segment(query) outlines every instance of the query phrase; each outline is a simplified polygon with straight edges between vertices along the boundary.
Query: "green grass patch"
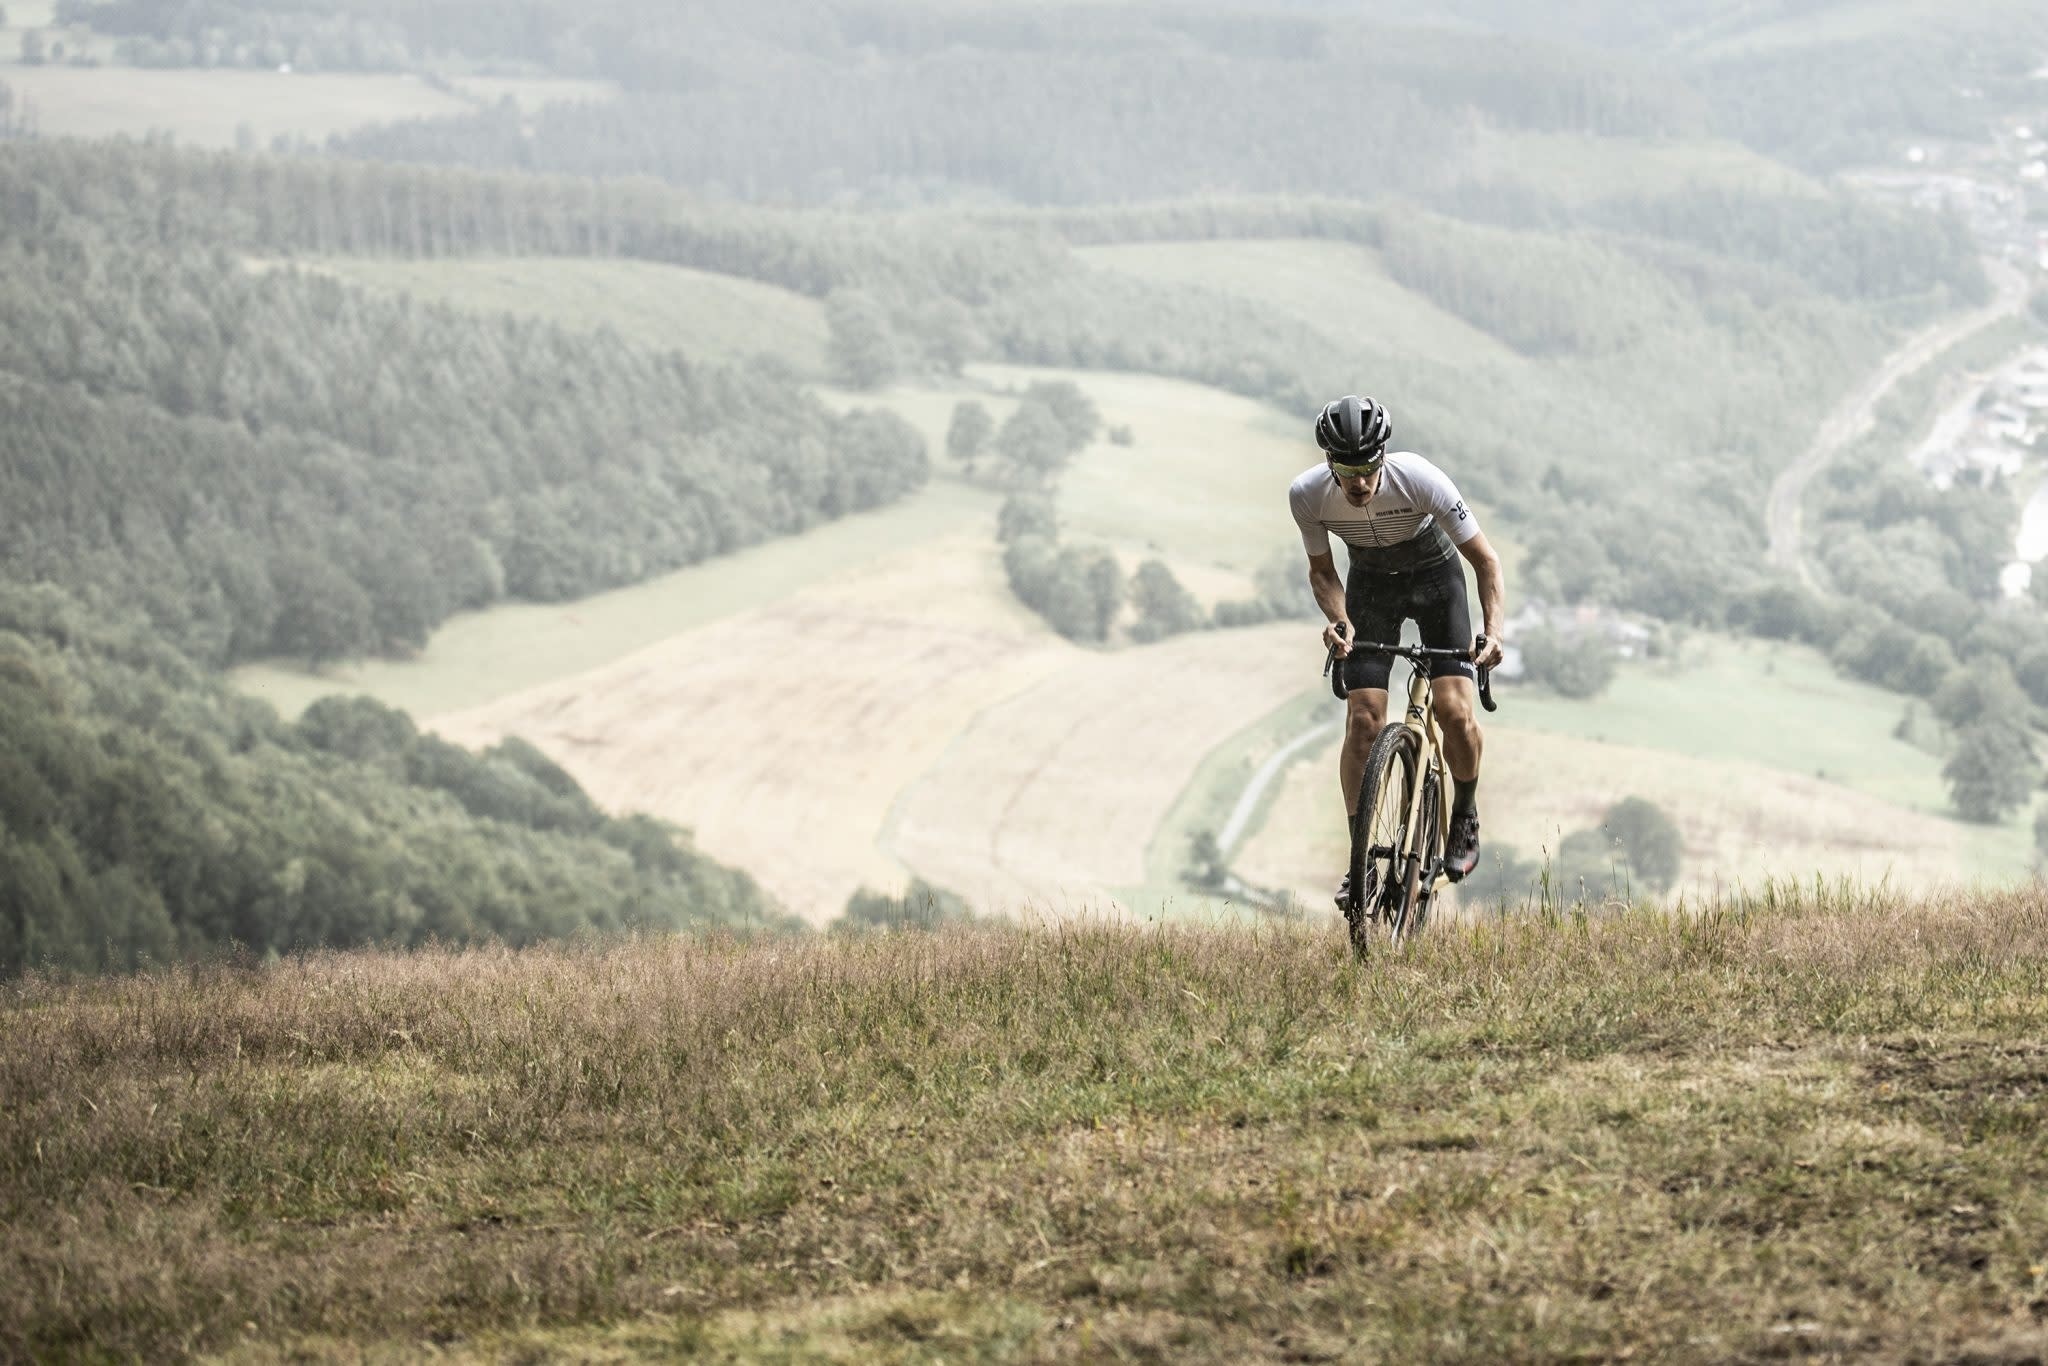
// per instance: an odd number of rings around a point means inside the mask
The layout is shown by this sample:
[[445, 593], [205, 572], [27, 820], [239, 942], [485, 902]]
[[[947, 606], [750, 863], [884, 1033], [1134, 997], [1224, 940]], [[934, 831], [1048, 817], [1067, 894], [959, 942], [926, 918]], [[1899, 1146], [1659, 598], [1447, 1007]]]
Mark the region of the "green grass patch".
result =
[[245, 131], [262, 148], [280, 135], [315, 140], [379, 122], [459, 114], [472, 109], [471, 103], [409, 75], [368, 73], [283, 74], [271, 71], [232, 69], [143, 69], [124, 67], [16, 66], [0, 66], [0, 76], [33, 108], [37, 128], [43, 135], [94, 138], [167, 132], [181, 145], [233, 149]]
[[[1936, 30], [1955, 18], [1957, 7], [1938, 0], [1876, 0], [1866, 3], [1814, 7], [1813, 11], [1737, 28], [1692, 47], [1687, 55], [1696, 59], [1766, 56], [1804, 47], [1823, 47], [1886, 39], [1901, 40], [1905, 35]], [[1977, 3], [1965, 8], [1979, 11], [1996, 10], [1998, 5]]]
[[1158, 284], [1183, 285], [1231, 293], [1269, 307], [1304, 324], [1462, 367], [1483, 363], [1517, 367], [1526, 363], [1501, 341], [1391, 279], [1372, 247], [1337, 241], [1289, 238], [1137, 243], [1079, 248], [1076, 254], [1088, 262]]
[[582, 331], [608, 327], [633, 344], [652, 349], [672, 349], [713, 362], [772, 352], [807, 376], [824, 373], [827, 332], [821, 303], [792, 291], [734, 276], [648, 261], [539, 257], [432, 259], [327, 258], [305, 264], [355, 284], [473, 311], [514, 313]]
[[8, 1357], [229, 1355], [310, 1359], [705, 1356], [902, 1361], [1041, 1358], [1535, 1360], [1828, 1357], [2024, 1359], [2048, 1349], [2048, 1151], [2037, 1141], [2048, 1070], [2048, 907], [2036, 889], [1928, 900], [1776, 888], [1696, 914], [1518, 915], [1434, 931], [1415, 946], [1356, 963], [1333, 928], [1076, 925], [737, 945], [706, 940], [342, 956], [74, 983], [29, 978], [0, 1004], [0, 1349]]
[[1698, 188], [1738, 189], [1772, 193], [1817, 195], [1825, 192], [1817, 182], [1741, 144], [1725, 140], [1609, 137], [1489, 128], [1478, 136], [1461, 167], [1473, 180], [1521, 184], [1579, 205], [1611, 197], [1651, 196]]
[[1839, 676], [1821, 653], [1803, 645], [1698, 633], [1686, 636], [1676, 658], [1624, 661], [1609, 689], [1587, 702], [1567, 699], [1543, 689], [1501, 686], [1502, 718], [1518, 730], [1534, 730], [1726, 760], [1742, 760], [1828, 780], [1923, 812], [1946, 813], [1947, 790], [1939, 775], [1942, 759], [1891, 735], [1907, 704], [1903, 696]]
[[2024, 877], [2033, 863], [2030, 811], [1993, 827], [1957, 822], [1941, 768], [1945, 759], [1893, 735], [1909, 699], [1841, 676], [1819, 652], [1807, 646], [1701, 633], [1688, 635], [1675, 659], [1624, 662], [1611, 686], [1599, 698], [1578, 702], [1535, 688], [1502, 688], [1502, 718], [1514, 728], [1663, 750], [1708, 759], [1745, 761], [1825, 780], [1955, 824], [1965, 840], [1966, 865], [1976, 877]]
[[794, 591], [936, 536], [992, 519], [997, 495], [947, 479], [936, 479], [918, 493], [889, 507], [845, 517], [793, 537], [780, 538], [635, 585], [566, 604], [511, 603], [452, 618], [413, 659], [360, 661], [312, 673], [280, 661], [240, 667], [229, 674], [234, 686], [294, 718], [317, 698], [339, 692], [367, 694], [421, 718], [478, 705], [523, 689], [580, 673], [701, 625], [772, 603]]

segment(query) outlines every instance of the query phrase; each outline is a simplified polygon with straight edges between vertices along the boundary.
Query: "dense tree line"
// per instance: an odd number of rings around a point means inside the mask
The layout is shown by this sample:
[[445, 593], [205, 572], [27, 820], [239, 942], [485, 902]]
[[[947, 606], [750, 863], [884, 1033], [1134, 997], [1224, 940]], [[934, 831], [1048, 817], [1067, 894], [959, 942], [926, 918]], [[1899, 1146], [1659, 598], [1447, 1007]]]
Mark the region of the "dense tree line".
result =
[[133, 142], [26, 141], [0, 146], [0, 232], [8, 238], [46, 235], [54, 218], [85, 219], [116, 242], [135, 247], [262, 254], [356, 254], [424, 259], [480, 255], [558, 255], [655, 261], [757, 279], [821, 299], [838, 289], [864, 289], [890, 304], [952, 297], [971, 307], [1071, 265], [1056, 238], [1032, 224], [977, 224], [956, 216], [794, 212], [710, 203], [656, 184], [184, 150]]
[[750, 880], [695, 853], [681, 831], [645, 817], [609, 818], [565, 774], [531, 747], [514, 741], [478, 756], [416, 731], [409, 719], [367, 700], [329, 699], [294, 726], [204, 674], [141, 621], [91, 612], [57, 589], [0, 584], [0, 974], [41, 966], [90, 970], [172, 960], [237, 946], [258, 954], [333, 946], [499, 938], [514, 943], [590, 930], [769, 927], [789, 924]]
[[1189, 194], [1222, 183], [1261, 193], [1326, 191], [1332, 165], [1352, 164], [1379, 189], [1417, 184], [1470, 135], [1408, 88], [1335, 77], [1325, 85], [1290, 62], [1255, 62], [1197, 53], [1143, 61], [1128, 55], [1084, 54], [1020, 64], [1012, 54], [949, 50], [906, 64], [784, 62], [752, 82], [602, 101], [552, 104], [526, 115], [508, 105], [452, 117], [415, 120], [336, 137], [331, 150], [351, 157], [620, 176], [642, 175], [743, 200], [889, 203], [955, 198], [964, 187], [982, 187], [1027, 203], [1070, 203]]
[[406, 121], [335, 138], [333, 150], [371, 159], [647, 176], [748, 200], [887, 203], [951, 200], [972, 187], [1028, 203], [1066, 204], [1180, 196], [1223, 184], [1248, 193], [1376, 194], [1422, 187], [1471, 139], [1474, 117], [1518, 127], [1648, 135], [1698, 130], [1698, 103], [1617, 64], [1562, 50], [1347, 26], [1308, 51], [1271, 57], [1182, 41], [1118, 50], [1060, 45], [1021, 53], [960, 44], [850, 61], [804, 51], [720, 66], [714, 79], [689, 80], [610, 101], [556, 103], [527, 114], [508, 104], [467, 114]]
[[147, 604], [181, 644], [216, 664], [278, 650], [314, 659], [417, 646], [447, 614], [506, 597], [557, 601], [628, 582], [895, 498], [926, 478], [922, 438], [891, 413], [837, 417], [764, 365], [714, 368], [509, 318], [495, 321], [378, 297], [296, 271], [253, 274], [214, 254], [127, 251], [62, 218], [0, 248], [0, 561], [14, 577], [45, 578]]
[[1982, 136], [1988, 104], [2031, 104], [2037, 96], [2028, 79], [2048, 46], [2048, 18], [2037, 5], [1972, 5], [1910, 27], [1909, 32], [1867, 32], [1830, 42], [1768, 46], [1694, 63], [1690, 77], [1711, 106], [1715, 123], [1735, 137], [1793, 162], [1820, 170], [1892, 159], [1904, 141], [1919, 139], [1975, 140]]
[[0, 251], [0, 415], [0, 560], [13, 578], [43, 578], [149, 605], [181, 644], [216, 664], [279, 650], [312, 659], [416, 647], [446, 615], [505, 597], [563, 601], [896, 498], [927, 475], [922, 438], [892, 413], [835, 418], [769, 370], [694, 368], [680, 358], [514, 322], [498, 325], [353, 292], [318, 278], [126, 262], [155, 276], [146, 292], [104, 253], [74, 271], [60, 254]]

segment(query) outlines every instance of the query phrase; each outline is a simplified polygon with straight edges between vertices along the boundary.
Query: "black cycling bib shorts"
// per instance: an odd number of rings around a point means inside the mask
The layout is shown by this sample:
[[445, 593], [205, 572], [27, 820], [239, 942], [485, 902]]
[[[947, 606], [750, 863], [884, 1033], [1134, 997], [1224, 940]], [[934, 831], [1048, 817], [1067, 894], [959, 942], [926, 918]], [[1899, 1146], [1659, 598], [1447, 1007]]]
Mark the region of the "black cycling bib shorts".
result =
[[[1373, 569], [1360, 564], [1354, 555], [1346, 577], [1346, 606], [1354, 631], [1354, 643], [1399, 645], [1402, 623], [1415, 620], [1423, 647], [1467, 651], [1473, 643], [1466, 579], [1460, 558], [1454, 553], [1431, 564], [1397, 570]], [[1382, 652], [1355, 650], [1341, 662], [1346, 689], [1388, 689], [1393, 657]], [[1468, 660], [1436, 659], [1427, 662], [1430, 678], [1457, 676], [1477, 680], [1477, 668]]]

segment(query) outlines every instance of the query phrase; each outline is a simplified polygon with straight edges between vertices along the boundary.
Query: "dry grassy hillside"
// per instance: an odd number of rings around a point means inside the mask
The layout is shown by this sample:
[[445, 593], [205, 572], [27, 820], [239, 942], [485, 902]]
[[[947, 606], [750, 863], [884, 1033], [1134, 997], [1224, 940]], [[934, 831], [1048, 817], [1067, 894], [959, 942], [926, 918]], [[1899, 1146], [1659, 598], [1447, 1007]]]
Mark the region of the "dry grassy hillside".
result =
[[77, 983], [28, 979], [0, 998], [0, 1357], [586, 1360], [681, 1354], [721, 1359], [954, 1360], [2038, 1360], [2048, 1349], [2048, 903], [2035, 888], [1978, 898], [1759, 897], [1697, 915], [1529, 916], [1437, 931], [1409, 951], [1357, 965], [1330, 931], [1081, 925], [744, 945], [683, 939], [540, 949], [350, 955]]

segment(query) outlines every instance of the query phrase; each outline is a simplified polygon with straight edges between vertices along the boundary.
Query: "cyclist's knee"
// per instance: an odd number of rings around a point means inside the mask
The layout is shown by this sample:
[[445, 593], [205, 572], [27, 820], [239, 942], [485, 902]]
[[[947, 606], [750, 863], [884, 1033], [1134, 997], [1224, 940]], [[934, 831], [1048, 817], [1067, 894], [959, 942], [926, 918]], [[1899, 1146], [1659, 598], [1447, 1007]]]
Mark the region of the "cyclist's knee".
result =
[[1385, 698], [1383, 693], [1376, 696], [1366, 696], [1367, 690], [1358, 690], [1347, 699], [1347, 743], [1369, 745], [1384, 724]]
[[1433, 690], [1432, 707], [1439, 725], [1447, 730], [1460, 730], [1477, 725], [1472, 686], [1468, 681], [1462, 689], [1448, 680], [1440, 680]]

